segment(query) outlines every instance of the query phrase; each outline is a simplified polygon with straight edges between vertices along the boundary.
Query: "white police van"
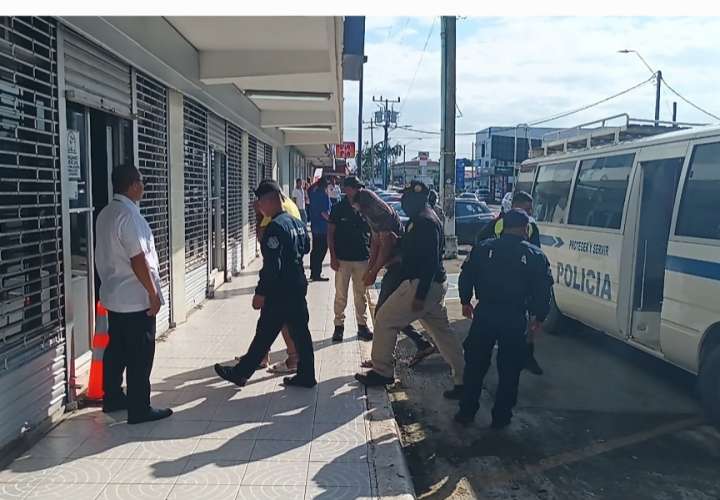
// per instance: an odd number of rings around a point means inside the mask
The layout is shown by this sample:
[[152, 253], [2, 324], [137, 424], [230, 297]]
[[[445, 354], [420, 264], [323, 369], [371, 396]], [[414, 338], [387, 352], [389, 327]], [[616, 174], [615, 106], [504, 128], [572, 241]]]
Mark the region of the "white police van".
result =
[[[569, 134], [544, 138], [544, 147], [521, 165], [515, 190], [531, 192], [534, 198], [534, 214], [542, 235], [542, 246], [551, 263], [555, 281], [553, 310], [547, 321], [548, 330], [556, 329], [562, 317], [568, 316], [693, 373], [699, 374], [699, 386], [705, 408], [712, 420], [720, 423], [720, 126], [694, 126], [686, 129], [680, 125], [636, 120], [622, 115], [577, 127]], [[618, 126], [609, 126], [612, 119], [624, 121]]]

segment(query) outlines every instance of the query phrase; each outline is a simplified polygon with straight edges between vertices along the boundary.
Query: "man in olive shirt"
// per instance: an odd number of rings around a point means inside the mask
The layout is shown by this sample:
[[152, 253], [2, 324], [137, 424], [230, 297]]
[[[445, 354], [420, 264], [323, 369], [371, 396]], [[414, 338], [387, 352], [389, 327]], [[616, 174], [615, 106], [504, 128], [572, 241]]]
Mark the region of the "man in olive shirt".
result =
[[335, 327], [332, 341], [342, 341], [344, 332], [345, 309], [347, 304], [349, 282], [352, 278], [356, 319], [358, 326], [358, 337], [373, 337], [367, 326], [367, 300], [366, 287], [363, 281], [368, 268], [368, 263], [370, 248], [370, 229], [368, 224], [362, 216], [353, 208], [349, 200], [348, 192], [363, 187], [356, 177], [347, 177], [342, 184], [346, 197], [332, 207], [328, 223], [328, 246], [331, 257], [331, 268], [336, 272], [335, 279], [334, 323]]

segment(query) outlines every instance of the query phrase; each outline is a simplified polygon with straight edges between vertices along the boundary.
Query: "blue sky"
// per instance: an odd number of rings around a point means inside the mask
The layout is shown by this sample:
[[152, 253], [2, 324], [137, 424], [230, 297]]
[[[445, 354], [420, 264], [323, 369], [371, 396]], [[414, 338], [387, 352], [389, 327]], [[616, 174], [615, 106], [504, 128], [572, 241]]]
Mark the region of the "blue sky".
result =
[[[661, 69], [667, 82], [683, 95], [701, 107], [720, 117], [720, 44], [716, 43], [720, 27], [720, 17], [670, 18], [629, 17], [617, 18], [569, 17], [501, 17], [488, 18], [469, 17], [457, 19], [457, 102], [463, 116], [456, 121], [457, 132], [472, 132], [491, 126], [505, 126], [540, 119], [596, 101], [633, 86], [650, 77], [651, 73], [634, 54], [617, 54], [618, 49], [638, 50], [654, 69]], [[364, 119], [368, 121], [376, 106], [372, 101], [373, 95], [402, 98], [400, 124], [424, 130], [440, 130], [440, 19], [431, 17], [367, 17], [366, 22], [366, 50]], [[545, 126], [569, 126], [620, 113], [627, 113], [636, 118], [653, 118], [655, 85], [650, 82], [640, 88], [600, 106], [552, 123]], [[396, 129], [391, 134], [391, 141], [407, 145], [407, 157], [415, 156], [418, 150], [428, 150], [437, 159], [440, 138]], [[663, 88], [661, 102], [661, 119], [671, 119], [672, 100], [678, 101], [678, 120], [707, 123], [718, 121], [697, 111]], [[344, 135], [346, 140], [357, 140], [357, 82], [345, 82]], [[469, 158], [473, 136], [457, 136], [457, 156]], [[370, 130], [363, 130], [363, 141], [370, 140]], [[375, 129], [376, 142], [382, 135], [381, 129]], [[430, 34], [427, 50], [423, 53], [423, 47]]]

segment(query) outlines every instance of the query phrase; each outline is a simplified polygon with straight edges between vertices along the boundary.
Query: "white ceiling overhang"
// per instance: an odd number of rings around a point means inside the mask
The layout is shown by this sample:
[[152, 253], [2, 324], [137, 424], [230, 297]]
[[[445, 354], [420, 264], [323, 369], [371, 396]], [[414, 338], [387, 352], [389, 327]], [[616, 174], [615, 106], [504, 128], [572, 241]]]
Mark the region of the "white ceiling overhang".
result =
[[198, 51], [200, 80], [207, 85], [223, 85], [232, 84], [246, 94], [260, 111], [262, 128], [284, 131], [285, 145], [295, 146], [316, 165], [328, 163], [325, 145], [339, 143], [342, 138], [342, 82], [343, 22], [341, 17], [304, 17], [167, 17], [167, 21]]

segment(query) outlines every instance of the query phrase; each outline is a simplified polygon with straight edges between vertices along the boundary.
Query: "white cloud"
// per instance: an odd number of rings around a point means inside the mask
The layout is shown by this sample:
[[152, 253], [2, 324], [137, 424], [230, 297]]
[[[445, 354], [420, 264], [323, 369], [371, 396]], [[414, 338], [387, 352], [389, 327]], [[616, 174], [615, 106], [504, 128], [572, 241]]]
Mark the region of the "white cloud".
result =
[[[457, 101], [463, 114], [455, 126], [459, 132], [479, 130], [488, 126], [515, 124], [545, 117], [599, 100], [648, 78], [651, 74], [634, 54], [618, 54], [617, 49], [637, 49], [654, 69], [661, 69], [666, 80], [676, 89], [701, 106], [716, 114], [720, 114], [720, 96], [716, 89], [720, 74], [720, 47], [712, 41], [720, 28], [720, 18], [613, 18], [567, 17], [562, 18], [469, 18], [458, 22], [457, 59]], [[437, 21], [427, 52], [423, 56], [412, 90], [407, 93], [433, 18], [411, 18], [407, 27], [412, 33], [403, 34], [404, 18], [367, 18], [369, 29], [366, 50], [369, 60], [365, 68], [365, 120], [375, 108], [372, 96], [402, 97], [404, 101], [401, 122], [421, 129], [440, 130], [440, 27]], [[651, 83], [627, 95], [598, 107], [550, 124], [554, 126], [567, 126], [625, 111], [635, 117], [652, 118], [654, 103], [654, 89]], [[662, 89], [661, 117], [669, 120], [672, 100], [678, 100], [679, 120], [704, 122], [713, 121]], [[345, 138], [355, 140], [357, 136], [357, 85], [346, 85]], [[408, 155], [415, 155], [417, 150], [439, 151], [439, 138], [431, 136], [408, 146]], [[457, 155], [470, 156], [472, 136], [457, 138]], [[417, 133], [396, 130], [390, 137], [418, 137]], [[384, 25], [387, 32], [375, 31]]]

